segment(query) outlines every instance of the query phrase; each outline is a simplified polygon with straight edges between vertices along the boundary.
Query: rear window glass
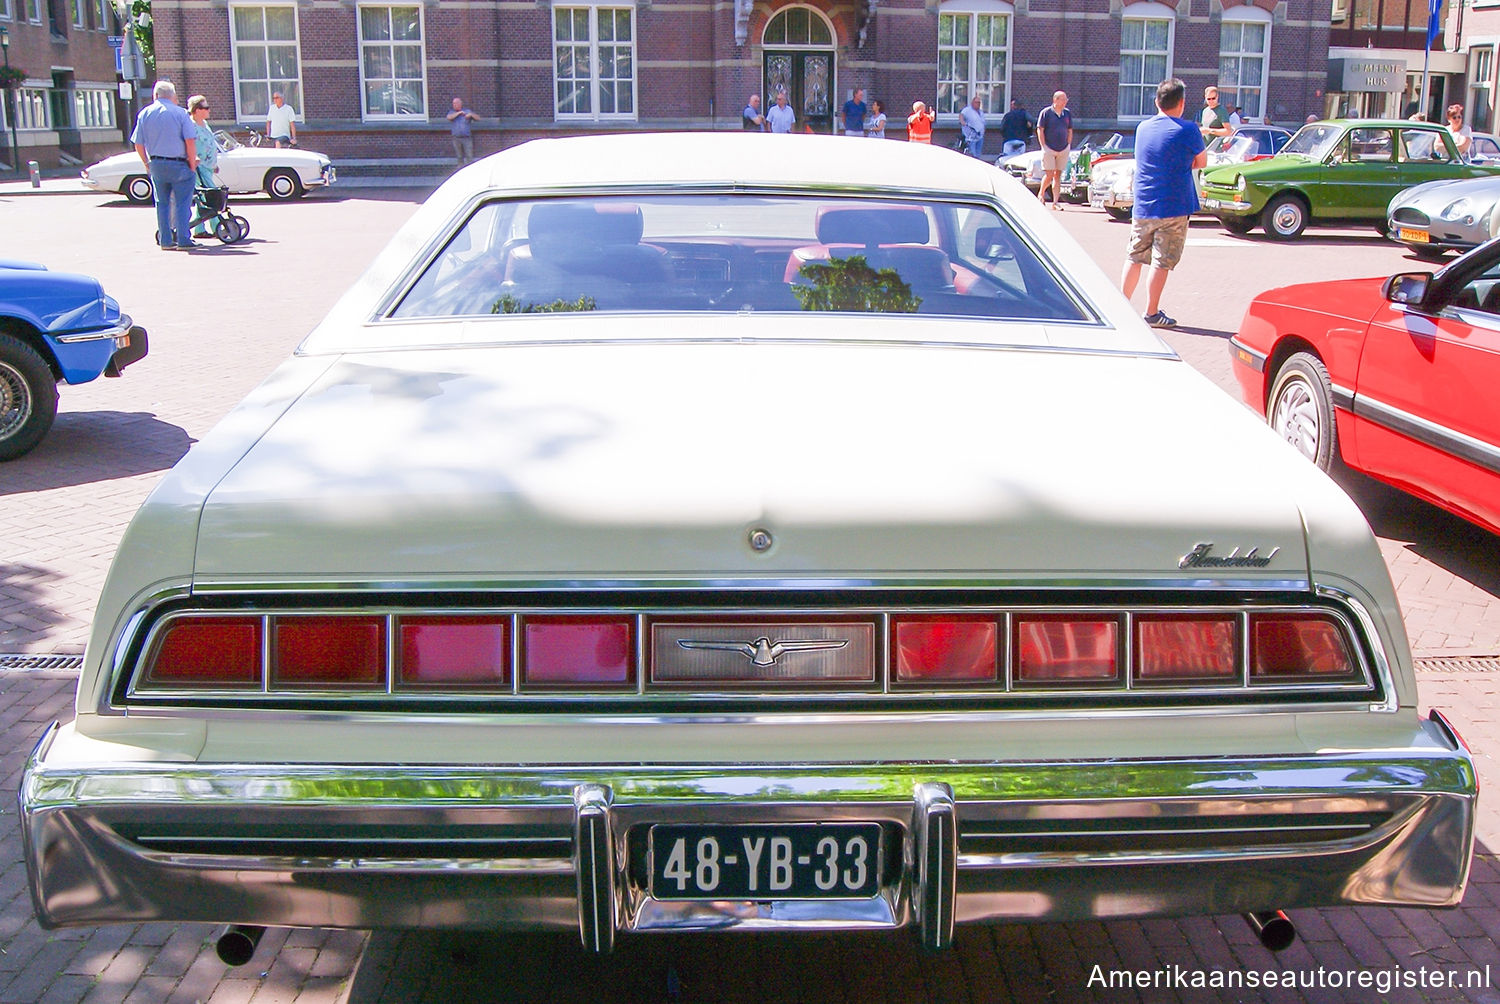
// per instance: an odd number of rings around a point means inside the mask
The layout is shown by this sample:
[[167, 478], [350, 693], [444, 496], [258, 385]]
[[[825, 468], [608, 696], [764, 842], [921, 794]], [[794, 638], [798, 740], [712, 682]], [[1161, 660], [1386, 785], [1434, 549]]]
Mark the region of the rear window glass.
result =
[[1007, 319], [1089, 320], [1079, 302], [1006, 220], [985, 204], [705, 194], [701, 195], [497, 201], [481, 206], [425, 270], [392, 312], [395, 317], [482, 316], [545, 312], [630, 311], [813, 312], [909, 313]]

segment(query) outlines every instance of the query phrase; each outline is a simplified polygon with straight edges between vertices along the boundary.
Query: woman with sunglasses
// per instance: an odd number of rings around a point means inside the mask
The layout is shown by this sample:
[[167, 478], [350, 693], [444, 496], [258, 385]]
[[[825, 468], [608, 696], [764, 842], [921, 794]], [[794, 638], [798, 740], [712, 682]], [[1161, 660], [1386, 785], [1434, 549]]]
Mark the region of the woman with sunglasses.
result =
[[[218, 145], [213, 132], [206, 124], [211, 110], [207, 98], [202, 95], [195, 95], [189, 98], [187, 107], [191, 118], [197, 129], [198, 164], [196, 170], [195, 185], [199, 188], [217, 188], [219, 184], [215, 176], [217, 172]], [[194, 228], [194, 235], [198, 237], [212, 236], [212, 232], [207, 222], [203, 222]]]
[[1455, 144], [1461, 159], [1468, 160], [1472, 146], [1472, 136], [1471, 131], [1468, 127], [1463, 125], [1464, 107], [1461, 103], [1448, 106], [1447, 113], [1447, 122]]

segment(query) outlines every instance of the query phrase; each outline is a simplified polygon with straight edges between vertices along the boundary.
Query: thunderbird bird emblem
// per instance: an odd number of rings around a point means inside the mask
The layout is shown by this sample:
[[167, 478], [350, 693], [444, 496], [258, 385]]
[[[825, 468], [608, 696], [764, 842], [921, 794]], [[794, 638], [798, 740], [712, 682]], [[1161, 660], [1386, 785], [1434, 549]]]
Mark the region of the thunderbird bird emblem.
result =
[[832, 639], [820, 640], [792, 640], [771, 642], [768, 637], [763, 636], [752, 642], [740, 642], [680, 639], [676, 642], [682, 649], [736, 652], [746, 657], [757, 667], [772, 667], [782, 655], [789, 653], [840, 649], [848, 645], [848, 641]]
[[1178, 567], [1184, 569], [1203, 567], [1266, 567], [1281, 549], [1278, 545], [1267, 554], [1261, 557], [1258, 547], [1253, 547], [1242, 555], [1238, 546], [1225, 556], [1210, 555], [1213, 543], [1197, 543], [1192, 549], [1180, 559]]

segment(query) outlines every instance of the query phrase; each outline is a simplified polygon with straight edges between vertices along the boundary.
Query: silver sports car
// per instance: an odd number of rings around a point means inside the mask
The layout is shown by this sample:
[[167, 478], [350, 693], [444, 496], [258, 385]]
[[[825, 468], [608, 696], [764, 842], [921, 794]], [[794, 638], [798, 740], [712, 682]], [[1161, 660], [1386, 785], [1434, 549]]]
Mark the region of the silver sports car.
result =
[[1392, 199], [1386, 212], [1390, 238], [1411, 248], [1418, 257], [1431, 260], [1441, 259], [1448, 250], [1466, 250], [1485, 242], [1500, 232], [1500, 176], [1428, 182], [1403, 190]]

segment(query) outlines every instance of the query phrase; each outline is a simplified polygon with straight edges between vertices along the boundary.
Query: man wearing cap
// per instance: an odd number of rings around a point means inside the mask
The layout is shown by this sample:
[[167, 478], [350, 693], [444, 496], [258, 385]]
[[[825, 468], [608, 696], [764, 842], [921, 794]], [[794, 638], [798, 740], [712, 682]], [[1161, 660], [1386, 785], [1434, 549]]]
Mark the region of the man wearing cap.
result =
[[188, 113], [175, 103], [175, 86], [169, 80], [159, 80], [153, 90], [154, 102], [139, 113], [131, 139], [137, 154], [145, 165], [154, 190], [157, 221], [157, 243], [163, 250], [182, 249], [186, 250], [201, 246], [192, 241], [189, 225], [198, 157], [196, 148], [197, 128]]

